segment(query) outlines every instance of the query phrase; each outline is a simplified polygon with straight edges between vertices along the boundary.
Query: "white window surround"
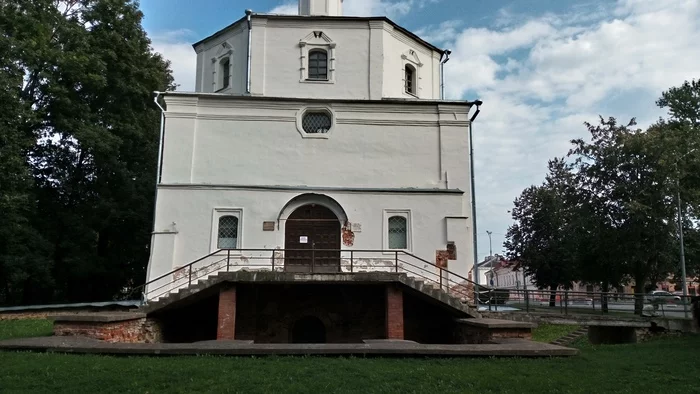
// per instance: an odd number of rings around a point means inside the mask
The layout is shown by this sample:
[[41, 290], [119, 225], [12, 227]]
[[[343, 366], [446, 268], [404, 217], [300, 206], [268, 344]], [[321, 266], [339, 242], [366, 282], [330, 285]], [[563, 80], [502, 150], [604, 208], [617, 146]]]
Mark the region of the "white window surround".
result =
[[[235, 216], [238, 220], [237, 243], [237, 249], [232, 249], [230, 254], [240, 254], [240, 250], [243, 246], [243, 208], [214, 208], [213, 210], [211, 226], [211, 231], [210, 252], [212, 253], [219, 250], [218, 245], [219, 219], [224, 216]], [[221, 252], [225, 254], [227, 252]]]
[[[232, 88], [233, 64], [233, 59], [234, 49], [228, 42], [224, 42], [220, 46], [215, 56], [211, 57], [212, 67], [212, 82], [213, 80], [212, 92], [218, 92]], [[224, 89], [224, 82], [221, 68], [222, 64], [227, 59], [229, 63], [229, 76], [228, 87]]]
[[[394, 253], [394, 251], [412, 252], [412, 231], [411, 210], [407, 209], [385, 209], [383, 212], [382, 237], [382, 248], [385, 254], [389, 254]], [[407, 249], [389, 249], [389, 226], [388, 222], [390, 218], [396, 216], [406, 218], [406, 237]]]
[[[313, 31], [299, 41], [300, 53], [300, 83], [306, 83], [335, 84], [336, 53], [336, 43], [322, 31]], [[328, 80], [315, 80], [309, 79], [308, 68], [309, 52], [315, 49], [321, 49], [326, 51], [327, 55], [327, 63]]]
[[[329, 107], [319, 106], [308, 106], [310, 107], [305, 107], [298, 111], [296, 115], [296, 126], [298, 131], [303, 138], [320, 139], [328, 139], [333, 132], [336, 126], [337, 121], [336, 117], [336, 113]], [[329, 115], [331, 119], [331, 126], [327, 133], [308, 133], [304, 130], [302, 122], [304, 115], [309, 112], [321, 112], [325, 113]]]
[[[402, 66], [401, 70], [402, 82], [402, 91], [404, 96], [418, 98], [422, 89], [421, 78], [421, 69], [424, 64], [420, 60], [416, 51], [412, 49], [401, 55], [402, 60], [401, 64]], [[414, 74], [414, 78], [415, 82], [414, 87], [414, 94], [406, 92], [405, 85], [406, 87], [406, 82], [405, 75], [406, 65], [411, 65], [415, 69]]]

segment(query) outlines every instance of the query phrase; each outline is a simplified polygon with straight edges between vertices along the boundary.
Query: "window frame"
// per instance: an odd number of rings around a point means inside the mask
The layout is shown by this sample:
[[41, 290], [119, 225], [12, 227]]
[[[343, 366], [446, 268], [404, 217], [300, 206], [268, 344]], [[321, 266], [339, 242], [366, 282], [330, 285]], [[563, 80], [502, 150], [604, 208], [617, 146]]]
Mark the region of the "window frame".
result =
[[[296, 123], [297, 129], [302, 138], [319, 139], [329, 139], [337, 125], [337, 118], [335, 113], [332, 108], [323, 106], [308, 106], [310, 107], [305, 107], [299, 110], [296, 115]], [[331, 126], [327, 133], [307, 133], [303, 127], [303, 120], [305, 115], [310, 112], [322, 112], [327, 114], [331, 120]]]
[[[299, 41], [300, 55], [300, 83], [321, 84], [334, 84], [336, 79], [336, 43], [322, 31], [317, 30], [308, 34]], [[310, 52], [318, 49], [326, 51], [327, 57], [327, 79], [309, 79], [309, 58]]]
[[[213, 208], [211, 227], [210, 253], [214, 253], [220, 249], [218, 246], [219, 234], [219, 222], [222, 217], [227, 216], [233, 216], [238, 219], [237, 238], [237, 249], [230, 249], [232, 255], [236, 255], [241, 253], [240, 251], [243, 247], [243, 208], [220, 207], [222, 208]], [[226, 254], [226, 250], [219, 253]]]
[[[307, 60], [307, 81], [316, 81], [325, 82], [329, 81], [329, 54], [327, 49], [321, 48], [314, 48], [309, 50]], [[311, 70], [312, 68], [311, 63], [312, 59], [311, 57], [315, 54], [323, 54], [325, 57], [325, 68], [326, 72], [325, 74], [325, 78], [313, 78], [311, 75]], [[319, 69], [319, 66], [316, 66], [316, 69]]]
[[[404, 66], [404, 92], [413, 96], [417, 96], [417, 71], [416, 67], [411, 64], [407, 63]], [[409, 71], [411, 73], [411, 77], [409, 81], [408, 75]], [[410, 82], [411, 88], [409, 90], [409, 82]]]
[[225, 57], [219, 61], [219, 66], [221, 74], [221, 86], [220, 90], [224, 90], [231, 87], [231, 62], [229, 57]]
[[[411, 213], [411, 209], [383, 209], [382, 241], [383, 249], [385, 254], [391, 254], [397, 252], [406, 252], [411, 253], [413, 249], [412, 235], [413, 233], [412, 228]], [[389, 249], [389, 219], [396, 216], [403, 217], [406, 221], [406, 249]]]
[[[212, 90], [215, 93], [219, 93], [231, 89], [233, 84], [233, 69], [234, 61], [233, 63], [234, 47], [227, 42], [223, 42], [215, 55], [211, 58]], [[229, 75], [228, 80], [228, 86], [224, 87], [224, 81], [222, 69], [222, 63], [228, 59], [229, 64], [228, 71]]]
[[[421, 84], [421, 70], [424, 64], [420, 59], [417, 51], [410, 49], [401, 55], [402, 63], [402, 68], [401, 72], [403, 85], [402, 90], [402, 94], [407, 97], [414, 98], [420, 98], [422, 89]], [[409, 65], [413, 70], [412, 86], [413, 84], [413, 92], [407, 91], [406, 69]]]

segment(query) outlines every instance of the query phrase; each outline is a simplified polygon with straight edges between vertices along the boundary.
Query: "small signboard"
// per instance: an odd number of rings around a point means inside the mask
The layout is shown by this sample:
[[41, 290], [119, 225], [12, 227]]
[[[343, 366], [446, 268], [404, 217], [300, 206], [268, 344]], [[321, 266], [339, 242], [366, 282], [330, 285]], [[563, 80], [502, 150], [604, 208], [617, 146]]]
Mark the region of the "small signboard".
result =
[[308, 244], [308, 236], [300, 236], [299, 239], [299, 243], [302, 244]]
[[263, 231], [274, 231], [275, 227], [275, 222], [273, 221], [264, 221], [263, 224]]

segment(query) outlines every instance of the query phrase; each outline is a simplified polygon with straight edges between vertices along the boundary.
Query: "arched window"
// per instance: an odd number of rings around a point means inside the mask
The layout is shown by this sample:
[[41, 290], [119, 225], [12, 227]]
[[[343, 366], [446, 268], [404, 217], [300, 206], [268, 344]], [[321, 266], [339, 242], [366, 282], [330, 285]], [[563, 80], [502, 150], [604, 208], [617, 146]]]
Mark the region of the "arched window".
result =
[[225, 89], [229, 87], [230, 85], [230, 60], [231, 59], [227, 58], [220, 62], [220, 66], [222, 78], [221, 83], [221, 89]]
[[407, 219], [402, 216], [393, 216], [388, 219], [388, 245], [389, 249], [408, 249], [407, 234], [408, 236], [407, 227]]
[[314, 49], [309, 52], [308, 69], [308, 79], [317, 80], [328, 80], [328, 53], [324, 50], [318, 49]]
[[416, 87], [416, 70], [411, 64], [406, 64], [405, 69], [405, 92], [414, 95], [416, 95], [417, 90]]
[[218, 231], [218, 236], [217, 249], [236, 249], [238, 246], [238, 227], [239, 221], [236, 216], [227, 215], [219, 218]]

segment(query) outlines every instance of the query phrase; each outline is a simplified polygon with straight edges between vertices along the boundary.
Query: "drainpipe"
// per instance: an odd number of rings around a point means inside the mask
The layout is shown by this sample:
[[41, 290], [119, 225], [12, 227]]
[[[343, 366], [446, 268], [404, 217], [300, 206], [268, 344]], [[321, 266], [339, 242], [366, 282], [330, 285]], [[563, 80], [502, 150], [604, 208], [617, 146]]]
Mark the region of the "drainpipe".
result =
[[245, 12], [247, 17], [248, 31], [247, 57], [246, 80], [246, 94], [251, 94], [251, 62], [252, 40], [252, 10], [248, 9]]
[[476, 202], [475, 191], [474, 158], [473, 137], [473, 123], [479, 114], [480, 112], [480, 106], [484, 103], [480, 100], [476, 100], [472, 104], [477, 106], [476, 110], [469, 122], [469, 134], [470, 156], [471, 193], [472, 207], [473, 244], [474, 264], [474, 280], [476, 284], [475, 287], [475, 301], [478, 311], [479, 273], [478, 261], [477, 238]]
[[[165, 110], [158, 100], [162, 93], [162, 92], [154, 91], [154, 102], [161, 112], [160, 123], [158, 157], [155, 189], [152, 231], [156, 232], [156, 210], [158, 195], [158, 186], [161, 182], [162, 178], [162, 166], [164, 143], [165, 112]], [[144, 288], [141, 297], [141, 304], [146, 304], [147, 300], [145, 295], [148, 288]], [[150, 276], [151, 265], [150, 264], [150, 256], [149, 259], [149, 264], [147, 269], [146, 282]], [[151, 256], [153, 251], [153, 236], [152, 234], [150, 249]]]
[[165, 114], [165, 109], [161, 105], [158, 100], [162, 93], [157, 91], [154, 94], [154, 102], [161, 111], [160, 130], [159, 139], [158, 160], [157, 164], [156, 187], [161, 182], [162, 174], [162, 166], [163, 146], [164, 132]]
[[447, 49], [443, 52], [443, 55], [440, 62], [441, 84], [441, 99], [444, 100], [445, 98], [445, 84], [444, 67], [445, 63], [449, 61], [451, 53], [451, 50]]

